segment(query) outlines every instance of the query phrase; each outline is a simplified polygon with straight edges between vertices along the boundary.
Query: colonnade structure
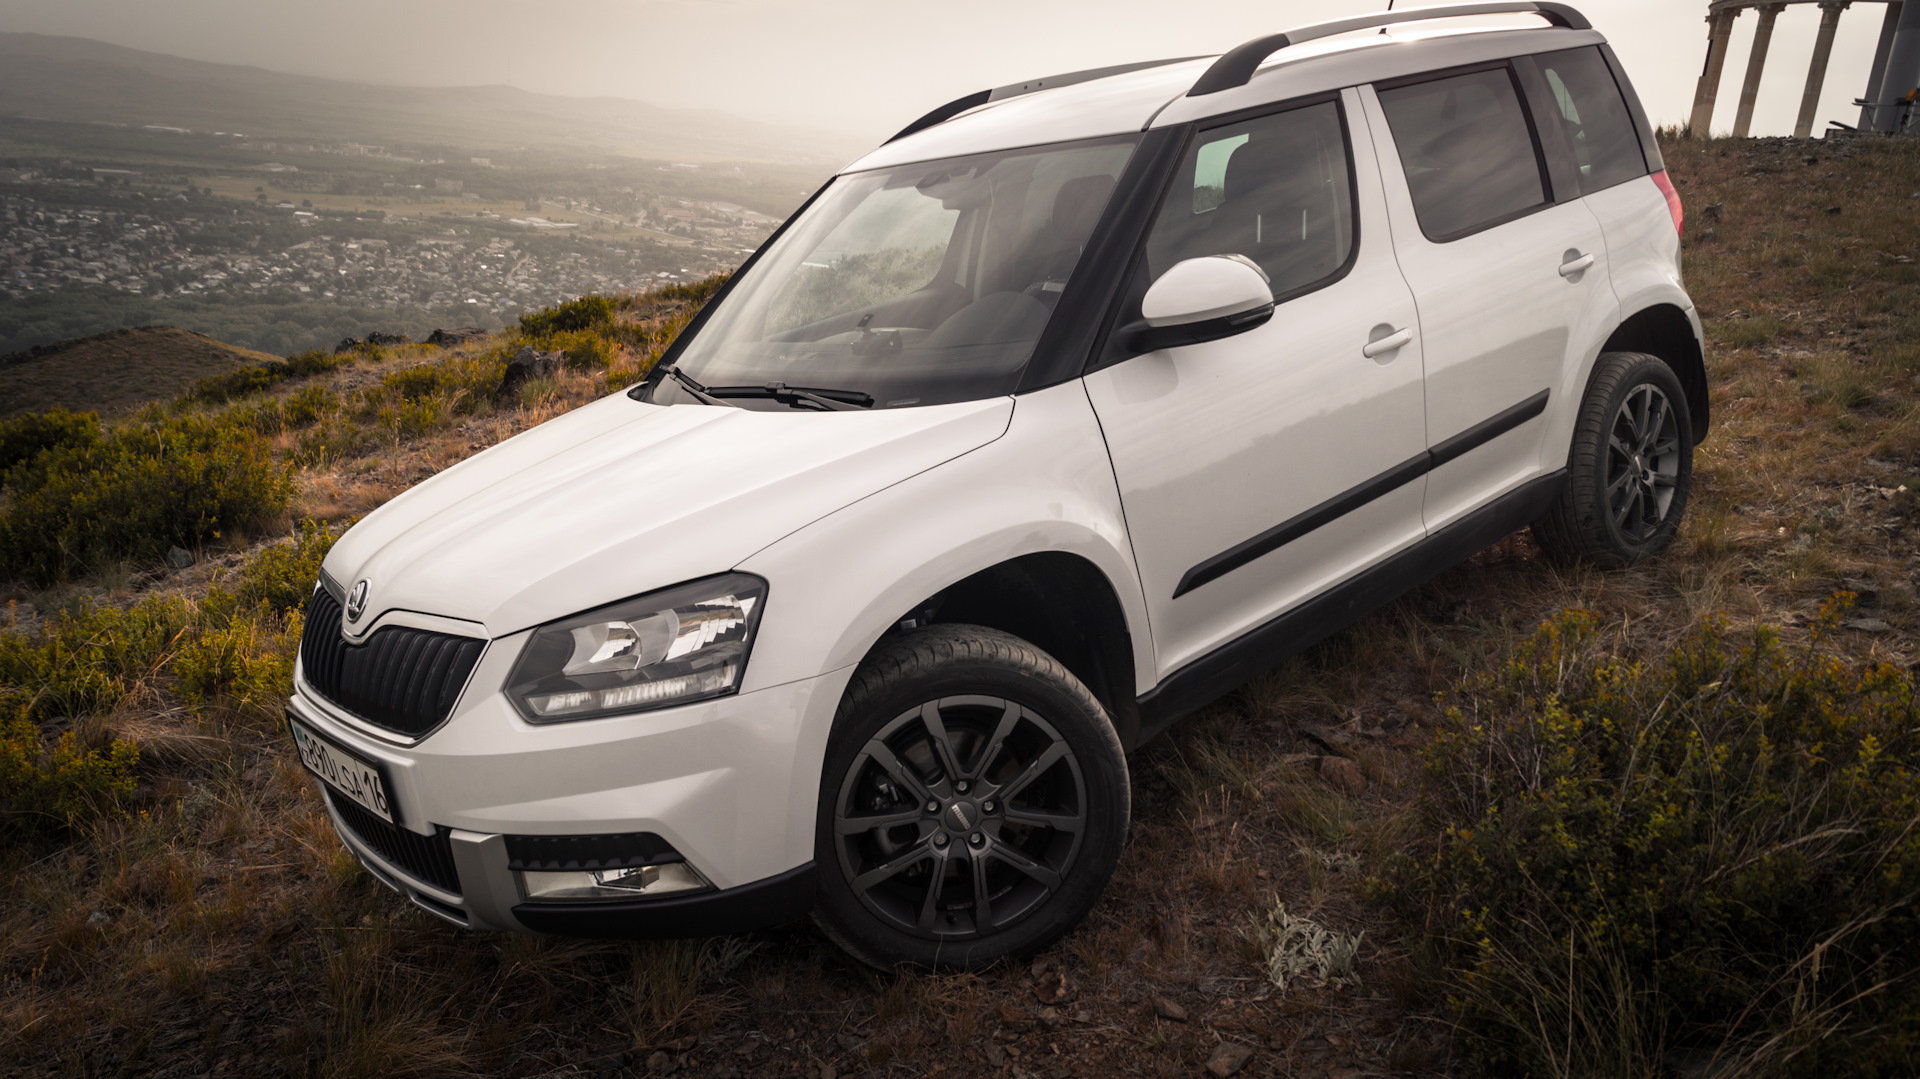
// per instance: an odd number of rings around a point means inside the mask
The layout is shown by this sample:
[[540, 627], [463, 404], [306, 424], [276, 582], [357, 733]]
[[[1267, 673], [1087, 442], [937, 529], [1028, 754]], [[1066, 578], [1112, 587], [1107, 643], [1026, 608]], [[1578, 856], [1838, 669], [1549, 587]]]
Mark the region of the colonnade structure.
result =
[[[1733, 136], [1747, 137], [1777, 17], [1788, 4], [1817, 3], [1822, 15], [1794, 137], [1810, 138], [1840, 16], [1856, 0], [1712, 0], [1709, 9], [1710, 40], [1705, 69], [1699, 82], [1689, 124], [1691, 134], [1702, 139], [1708, 135], [1734, 23], [1745, 10], [1754, 9], [1759, 20], [1741, 89]], [[1862, 109], [1858, 128], [1836, 123], [1836, 129], [1891, 133], [1920, 132], [1916, 89], [1920, 91], [1920, 0], [1858, 0], [1863, 4], [1884, 2], [1883, 26], [1865, 94], [1856, 102]]]

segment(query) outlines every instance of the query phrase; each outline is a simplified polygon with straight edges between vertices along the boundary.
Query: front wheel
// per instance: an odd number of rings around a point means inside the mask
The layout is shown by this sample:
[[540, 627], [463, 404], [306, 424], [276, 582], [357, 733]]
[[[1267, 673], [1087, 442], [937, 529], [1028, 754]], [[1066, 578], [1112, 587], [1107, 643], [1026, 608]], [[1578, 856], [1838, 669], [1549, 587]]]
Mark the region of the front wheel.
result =
[[971, 969], [1038, 951], [1070, 930], [1100, 896], [1117, 863], [1128, 825], [1130, 798], [1125, 757], [1104, 709], [1082, 683], [1044, 652], [1009, 634], [977, 626], [935, 625], [903, 635], [879, 649], [858, 668], [837, 716], [823, 772], [815, 839], [821, 887], [816, 918], [832, 939], [869, 965]]
[[1662, 551], [1676, 534], [1688, 500], [1694, 441], [1686, 395], [1672, 369], [1660, 358], [1640, 353], [1605, 353], [1600, 357], [1576, 421], [1569, 460], [1567, 485], [1553, 507], [1532, 525], [1535, 538], [1548, 555], [1562, 561], [1581, 559], [1609, 568], [1627, 567]]

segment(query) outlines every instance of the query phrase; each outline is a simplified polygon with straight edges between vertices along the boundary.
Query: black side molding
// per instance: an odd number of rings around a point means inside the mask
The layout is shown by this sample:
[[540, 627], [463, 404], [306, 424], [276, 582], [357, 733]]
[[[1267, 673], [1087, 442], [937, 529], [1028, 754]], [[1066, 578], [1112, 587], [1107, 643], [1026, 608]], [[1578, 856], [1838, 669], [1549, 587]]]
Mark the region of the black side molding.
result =
[[913, 122], [886, 141], [890, 143], [946, 121], [962, 112], [988, 102], [992, 93], [992, 90], [982, 90], [951, 101], [929, 112]]
[[1411, 547], [1179, 669], [1139, 699], [1141, 743], [1281, 661], [1317, 643], [1540, 517], [1560, 494], [1568, 475], [1563, 469], [1531, 481], [1472, 512]]
[[556, 935], [631, 940], [693, 938], [738, 933], [792, 921], [811, 913], [815, 900], [818, 878], [815, 863], [810, 861], [783, 873], [735, 888], [684, 897], [614, 903], [548, 904], [523, 903], [511, 909], [514, 917], [529, 930]]
[[1422, 453], [1254, 537], [1197, 564], [1184, 574], [1172, 595], [1175, 599], [1286, 545], [1514, 429], [1544, 412], [1551, 390], [1544, 389], [1525, 400], [1445, 440]]

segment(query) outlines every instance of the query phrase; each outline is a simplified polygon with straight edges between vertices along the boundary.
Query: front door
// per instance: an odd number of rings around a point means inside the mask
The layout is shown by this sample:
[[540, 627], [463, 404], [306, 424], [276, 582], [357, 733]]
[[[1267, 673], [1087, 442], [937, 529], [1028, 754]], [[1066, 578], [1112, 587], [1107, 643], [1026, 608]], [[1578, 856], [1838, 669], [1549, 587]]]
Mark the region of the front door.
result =
[[1252, 258], [1267, 274], [1278, 304], [1271, 322], [1232, 338], [1136, 355], [1086, 376], [1086, 385], [1107, 441], [1146, 595], [1160, 678], [1422, 537], [1421, 510], [1426, 454], [1420, 338], [1412, 295], [1399, 273], [1384, 223], [1381, 183], [1353, 90], [1197, 132], [1152, 228], [1142, 280], [1151, 280], [1182, 259], [1232, 253]]

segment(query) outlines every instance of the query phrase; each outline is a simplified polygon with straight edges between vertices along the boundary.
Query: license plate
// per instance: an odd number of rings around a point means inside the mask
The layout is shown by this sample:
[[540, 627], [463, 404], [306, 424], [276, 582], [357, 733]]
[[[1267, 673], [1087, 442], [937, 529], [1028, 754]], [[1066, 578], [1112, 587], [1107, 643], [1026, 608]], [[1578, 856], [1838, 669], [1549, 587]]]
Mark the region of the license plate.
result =
[[390, 823], [394, 821], [388, 790], [381, 771], [373, 764], [313, 733], [289, 715], [288, 720], [301, 762], [333, 790]]

